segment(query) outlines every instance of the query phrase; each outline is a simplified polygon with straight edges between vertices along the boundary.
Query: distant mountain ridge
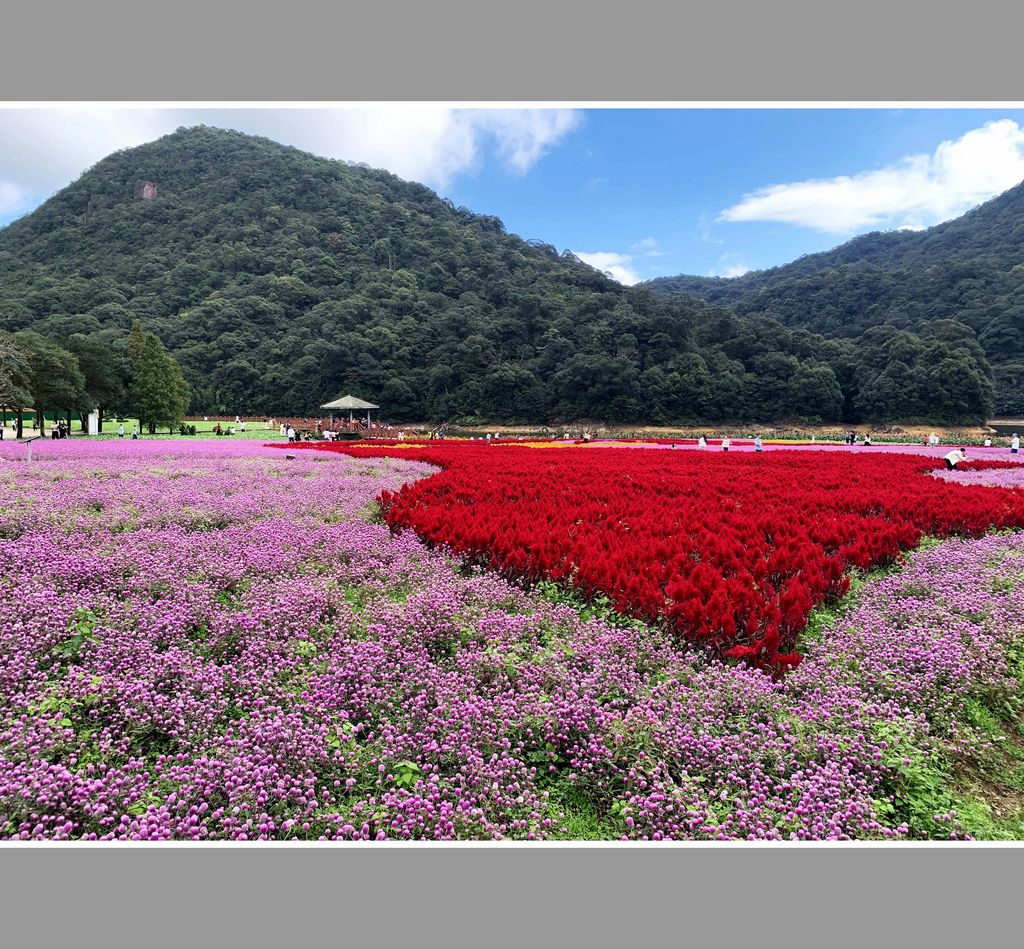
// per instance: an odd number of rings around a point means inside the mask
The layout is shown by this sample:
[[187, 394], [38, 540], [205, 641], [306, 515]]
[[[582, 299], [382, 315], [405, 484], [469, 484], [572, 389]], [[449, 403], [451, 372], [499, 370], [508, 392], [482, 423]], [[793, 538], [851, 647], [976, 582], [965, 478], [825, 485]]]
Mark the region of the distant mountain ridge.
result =
[[955, 219], [922, 231], [876, 232], [860, 236], [829, 251], [808, 255], [785, 265], [729, 279], [681, 275], [652, 280], [642, 285], [659, 294], [690, 294], [710, 303], [730, 306], [740, 315], [764, 314], [789, 326], [806, 328], [833, 337], [856, 338], [872, 326], [887, 325], [917, 331], [931, 321], [953, 319], [974, 329], [995, 374], [995, 411], [1000, 414], [1024, 412], [1024, 187], [1022, 183]]
[[[313, 414], [320, 404], [348, 391], [381, 405], [391, 419], [496, 420], [541, 423], [578, 419], [671, 424], [701, 421], [909, 419], [926, 416], [938, 422], [976, 421], [991, 409], [990, 370], [976, 342], [960, 324], [916, 334], [876, 334], [853, 345], [762, 317], [737, 317], [730, 309], [678, 295], [622, 286], [565, 251], [506, 233], [500, 219], [453, 206], [428, 188], [380, 170], [317, 157], [263, 138], [198, 126], [108, 156], [30, 214], [0, 230], [0, 330], [31, 330], [62, 345], [76, 335], [91, 353], [117, 345], [137, 319], [179, 360], [192, 392], [192, 411], [204, 414]], [[952, 370], [971, 383], [952, 391], [942, 381]], [[896, 348], [907, 384], [887, 370]]]

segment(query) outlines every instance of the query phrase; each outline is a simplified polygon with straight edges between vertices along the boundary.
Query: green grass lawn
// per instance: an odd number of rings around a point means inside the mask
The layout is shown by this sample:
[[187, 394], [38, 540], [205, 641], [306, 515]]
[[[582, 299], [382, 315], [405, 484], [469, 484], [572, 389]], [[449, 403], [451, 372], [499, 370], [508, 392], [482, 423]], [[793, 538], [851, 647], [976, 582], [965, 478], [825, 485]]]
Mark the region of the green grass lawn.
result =
[[[124, 425], [126, 439], [130, 439], [133, 424], [138, 427], [140, 438], [151, 439], [177, 439], [185, 437], [192, 439], [211, 439], [216, 438], [245, 439], [265, 441], [282, 441], [286, 438], [281, 435], [277, 427], [269, 428], [260, 422], [247, 423], [245, 432], [238, 431], [238, 425], [234, 436], [218, 436], [213, 433], [217, 422], [193, 421], [184, 424], [196, 426], [197, 432], [196, 436], [182, 436], [175, 431], [169, 434], [166, 428], [153, 435], [148, 434], [137, 418], [126, 418], [121, 420], [105, 419], [102, 434], [94, 436], [83, 435], [81, 423], [77, 418], [72, 418], [71, 433], [75, 438], [84, 437], [93, 440], [117, 439], [118, 424]], [[13, 419], [9, 416], [5, 426], [4, 438], [14, 438]], [[26, 422], [23, 428], [24, 437], [38, 435], [39, 431], [32, 428], [31, 423]], [[51, 421], [47, 419], [43, 433], [47, 439], [50, 435]], [[222, 427], [226, 430], [231, 423], [222, 423]]]

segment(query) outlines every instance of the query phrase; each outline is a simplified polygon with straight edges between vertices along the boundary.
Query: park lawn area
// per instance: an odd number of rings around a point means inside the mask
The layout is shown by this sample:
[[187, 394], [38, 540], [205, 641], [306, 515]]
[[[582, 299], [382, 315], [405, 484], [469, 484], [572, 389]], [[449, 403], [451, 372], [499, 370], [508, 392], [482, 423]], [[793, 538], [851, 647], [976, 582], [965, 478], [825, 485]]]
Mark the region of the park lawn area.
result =
[[[285, 440], [276, 426], [272, 428], [258, 422], [246, 423], [247, 428], [245, 432], [236, 431], [235, 436], [215, 436], [214, 431], [217, 421], [192, 420], [182, 424], [195, 426], [198, 433], [194, 436], [181, 436], [176, 429], [172, 432], [158, 429], [156, 435], [151, 435], [146, 431], [137, 418], [129, 417], [120, 420], [111, 418], [105, 419], [102, 433], [95, 436], [83, 435], [82, 425], [79, 419], [72, 417], [71, 436], [77, 438], [86, 438], [96, 441], [117, 439], [117, 426], [122, 423], [125, 428], [125, 439], [130, 438], [132, 424], [138, 426], [141, 438], [152, 439], [178, 439], [184, 437], [193, 439], [222, 438], [238, 440], [257, 440], [263, 442]], [[31, 427], [31, 423], [26, 421], [23, 431], [27, 437], [39, 433]], [[6, 425], [5, 439], [12, 437], [11, 428], [12, 420], [9, 415]], [[49, 438], [51, 420], [48, 416], [46, 424], [44, 437]], [[222, 427], [226, 428], [230, 423], [221, 422]]]

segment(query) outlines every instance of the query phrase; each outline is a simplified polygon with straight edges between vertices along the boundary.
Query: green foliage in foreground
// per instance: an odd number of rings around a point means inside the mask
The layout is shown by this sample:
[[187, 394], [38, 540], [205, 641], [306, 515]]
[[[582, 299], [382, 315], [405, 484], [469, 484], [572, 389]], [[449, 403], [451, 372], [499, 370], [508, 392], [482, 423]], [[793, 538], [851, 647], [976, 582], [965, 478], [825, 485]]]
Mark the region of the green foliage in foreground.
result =
[[[953, 754], [952, 745], [938, 740], [924, 747], [889, 722], [879, 722], [873, 739], [887, 744], [882, 763], [891, 776], [886, 789], [892, 800], [881, 798], [874, 802], [880, 820], [891, 825], [906, 823], [910, 839], [943, 837], [943, 826], [934, 819], [939, 814], [951, 815], [957, 826], [977, 840], [1024, 840], [1024, 639], [1012, 644], [1007, 660], [1020, 685], [1015, 698], [995, 697], [981, 691], [968, 699], [961, 719], [947, 724], [950, 733], [968, 741], [973, 751], [967, 757]], [[851, 573], [850, 593], [840, 601], [813, 610], [798, 648], [803, 653], [830, 628], [841, 621], [870, 590], [870, 583], [901, 571], [900, 564], [873, 571]], [[615, 815], [600, 815], [586, 797], [569, 785], [555, 787], [553, 794], [564, 813], [570, 839], [591, 840], [611, 836]], [[615, 613], [606, 597], [586, 598], [570, 587], [544, 580], [532, 589], [550, 602], [575, 609], [584, 619], [599, 618], [614, 624], [645, 628], [646, 623]], [[927, 549], [943, 543], [940, 538], [923, 537], [918, 549]]]

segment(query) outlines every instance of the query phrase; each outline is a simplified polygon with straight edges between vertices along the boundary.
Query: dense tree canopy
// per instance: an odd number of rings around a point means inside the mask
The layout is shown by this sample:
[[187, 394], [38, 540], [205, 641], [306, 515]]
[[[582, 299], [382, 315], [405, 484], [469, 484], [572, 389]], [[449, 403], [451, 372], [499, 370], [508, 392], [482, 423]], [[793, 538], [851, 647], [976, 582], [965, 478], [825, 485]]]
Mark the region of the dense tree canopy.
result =
[[34, 407], [40, 412], [57, 409], [82, 408], [85, 402], [85, 378], [80, 369], [77, 358], [69, 351], [36, 333], [24, 331], [15, 335], [15, 341], [28, 355], [28, 386]]
[[[915, 395], [895, 391], [899, 373], [875, 374], [860, 361], [876, 345], [851, 342], [860, 332], [836, 333], [828, 320], [808, 331], [789, 315], [734, 304], [743, 314], [684, 295], [626, 288], [553, 246], [508, 235], [499, 219], [452, 206], [428, 189], [382, 171], [321, 159], [266, 140], [208, 128], [193, 128], [108, 157], [31, 214], [0, 231], [0, 308], [9, 326], [63, 342], [77, 355], [89, 391], [115, 400], [124, 383], [123, 362], [142, 352], [142, 337], [114, 346], [139, 319], [180, 363], [197, 413], [310, 414], [323, 402], [349, 390], [379, 404], [393, 420], [481, 420], [539, 422], [568, 419], [676, 423], [704, 420], [904, 418], [908, 412], [959, 421], [981, 420], [990, 407], [991, 374], [968, 320], [957, 325], [952, 340], [918, 338], [925, 352], [907, 358]], [[965, 388], [949, 384], [957, 372], [943, 360], [963, 361]], [[1024, 333], [1012, 320], [999, 324], [1000, 340]], [[108, 360], [88, 342], [108, 332]]]
[[104, 415], [134, 413], [154, 432], [156, 425], [173, 426], [179, 422], [188, 407], [189, 392], [179, 364], [165, 350], [159, 339], [136, 324], [127, 338], [114, 328], [86, 333], [77, 332], [63, 339], [25, 330], [13, 335], [0, 332], [0, 408], [12, 410], [20, 421], [23, 408], [31, 408], [38, 417], [77, 412], [84, 426], [87, 413], [99, 408], [101, 431]]
[[[978, 405], [994, 398], [994, 412], [1005, 416], [1024, 413], [1024, 234], [1024, 185], [1020, 185], [962, 217], [922, 232], [875, 233], [861, 236], [829, 252], [805, 256], [787, 265], [730, 279], [683, 276], [657, 279], [646, 285], [657, 293], [694, 296], [715, 304], [729, 306], [742, 316], [767, 316], [789, 326], [806, 328], [832, 338], [862, 341], [872, 327], [886, 327], [921, 336], [923, 347], [933, 325], [955, 326], [956, 339], [976, 338], [993, 372], [987, 384], [977, 379], [961, 393], [960, 404]], [[878, 384], [854, 401], [895, 417], [904, 417], [910, 406], [922, 407], [912, 390], [921, 384], [942, 396], [942, 387], [921, 377], [935, 371], [902, 363], [879, 375]], [[943, 403], [938, 415], [958, 416], [963, 412], [955, 399]]]
[[18, 410], [23, 409], [32, 398], [30, 389], [31, 377], [30, 353], [8, 334], [0, 334], [0, 407]]

